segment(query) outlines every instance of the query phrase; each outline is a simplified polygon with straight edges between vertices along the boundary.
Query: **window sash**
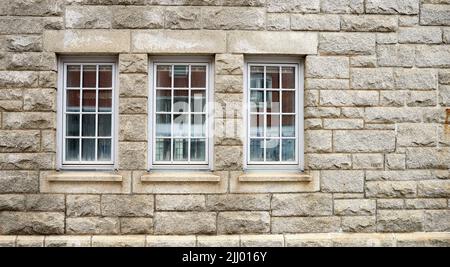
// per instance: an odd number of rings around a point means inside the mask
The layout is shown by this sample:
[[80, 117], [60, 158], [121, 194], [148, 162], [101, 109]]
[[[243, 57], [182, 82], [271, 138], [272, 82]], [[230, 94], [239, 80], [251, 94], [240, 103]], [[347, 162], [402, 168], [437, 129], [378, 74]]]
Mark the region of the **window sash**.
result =
[[[246, 93], [247, 95], [246, 102], [248, 109], [246, 117], [247, 125], [246, 148], [246, 165], [250, 167], [264, 168], [266, 165], [273, 166], [283, 166], [290, 167], [300, 165], [300, 137], [302, 134], [300, 131], [300, 114], [299, 87], [299, 64], [283, 63], [246, 63]], [[289, 116], [295, 115], [295, 135], [291, 137], [283, 137], [283, 116]], [[295, 88], [283, 88], [282, 75], [283, 67], [290, 67], [294, 68]], [[282, 96], [283, 92], [294, 92], [295, 96], [295, 113], [283, 112], [283, 103]], [[251, 140], [263, 140], [263, 160], [259, 161], [251, 160]], [[277, 67], [279, 71], [278, 89], [271, 88], [267, 88], [267, 67]], [[282, 145], [283, 140], [295, 140], [294, 143], [294, 161], [282, 161], [283, 152]], [[279, 112], [267, 112], [267, 92], [279, 92]], [[252, 91], [263, 91], [263, 111], [252, 112], [251, 99], [251, 95]], [[264, 68], [263, 77], [263, 86], [252, 88], [251, 71], [252, 67], [260, 67]], [[267, 115], [278, 115], [279, 119], [278, 132], [278, 136], [267, 136], [268, 127], [267, 120]], [[251, 136], [252, 125], [251, 116], [263, 116], [263, 136]], [[267, 161], [267, 142], [270, 140], [278, 140], [278, 161]]]

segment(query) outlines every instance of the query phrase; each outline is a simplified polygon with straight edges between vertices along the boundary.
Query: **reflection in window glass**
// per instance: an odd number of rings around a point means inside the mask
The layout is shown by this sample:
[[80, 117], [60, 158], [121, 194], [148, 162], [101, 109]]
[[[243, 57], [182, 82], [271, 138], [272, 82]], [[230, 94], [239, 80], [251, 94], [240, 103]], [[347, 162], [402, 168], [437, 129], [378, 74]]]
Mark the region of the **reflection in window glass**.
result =
[[95, 65], [83, 65], [83, 88], [95, 88], [97, 85], [97, 66]]
[[81, 68], [81, 66], [79, 65], [68, 65], [67, 68], [67, 77], [66, 86], [69, 87], [79, 88], [80, 86]]

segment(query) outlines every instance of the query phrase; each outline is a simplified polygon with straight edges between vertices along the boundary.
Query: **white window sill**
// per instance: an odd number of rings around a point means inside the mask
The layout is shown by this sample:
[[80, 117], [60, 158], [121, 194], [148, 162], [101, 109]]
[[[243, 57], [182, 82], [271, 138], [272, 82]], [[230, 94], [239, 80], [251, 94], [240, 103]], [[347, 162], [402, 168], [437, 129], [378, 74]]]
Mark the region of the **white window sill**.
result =
[[123, 182], [123, 176], [118, 174], [113, 173], [99, 172], [83, 172], [69, 172], [53, 173], [46, 176], [45, 179], [49, 182]]
[[307, 173], [283, 172], [272, 172], [254, 171], [256, 172], [251, 172], [243, 174], [238, 177], [239, 182], [248, 183], [271, 182], [312, 182], [312, 175]]
[[149, 173], [145, 174], [140, 177], [141, 182], [146, 183], [158, 183], [165, 182], [163, 183], [180, 182], [204, 183], [219, 183], [221, 180], [221, 176], [217, 175], [210, 172], [190, 172], [186, 171], [170, 172], [156, 171], [158, 172]]

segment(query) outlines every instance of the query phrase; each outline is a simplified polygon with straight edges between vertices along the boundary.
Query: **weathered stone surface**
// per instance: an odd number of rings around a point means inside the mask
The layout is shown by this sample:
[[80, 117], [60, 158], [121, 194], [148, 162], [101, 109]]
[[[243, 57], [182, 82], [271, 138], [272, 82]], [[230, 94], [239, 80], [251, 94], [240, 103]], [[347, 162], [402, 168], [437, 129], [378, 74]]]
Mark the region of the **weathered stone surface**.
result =
[[120, 230], [120, 224], [118, 218], [101, 217], [81, 217], [77, 218], [66, 218], [66, 233], [69, 234], [119, 234]]
[[157, 195], [155, 198], [155, 209], [165, 211], [198, 211], [205, 210], [205, 196], [201, 195]]
[[[243, 93], [243, 77], [239, 75], [217, 75], [215, 81], [216, 92], [219, 93]], [[216, 101], [219, 100], [217, 94], [216, 96]], [[227, 95], [229, 96], [223, 96], [228, 98], [231, 96]], [[231, 103], [225, 103], [228, 105]]]
[[267, 30], [272, 31], [274, 31], [289, 30], [291, 26], [290, 17], [290, 15], [285, 13], [268, 13], [267, 16], [266, 26]]
[[389, 181], [371, 182], [367, 181], [366, 184], [366, 193], [367, 197], [372, 198], [407, 198], [407, 197], [411, 198], [416, 196], [416, 192], [417, 184], [416, 182], [408, 181], [397, 181], [393, 182]]
[[147, 164], [147, 142], [119, 142], [119, 160], [120, 168], [123, 169], [135, 170], [138, 169], [145, 169]]
[[264, 8], [260, 8], [226, 7], [202, 7], [202, 24], [204, 29], [210, 29], [215, 30], [219, 29], [232, 30], [260, 30], [265, 28], [265, 20], [266, 16]]
[[243, 73], [244, 58], [243, 55], [227, 54], [216, 54], [215, 60], [216, 74], [219, 75], [242, 75]]
[[419, 67], [427, 67], [446, 68], [450, 67], [450, 45], [444, 45], [432, 46], [420, 45], [416, 47], [415, 65]]
[[394, 81], [393, 70], [389, 68], [362, 68], [360, 69], [353, 69], [351, 75], [350, 86], [354, 89], [393, 89]]
[[417, 233], [413, 235], [409, 234], [396, 234], [397, 240], [397, 246], [400, 247], [448, 247], [450, 243], [448, 233]]
[[56, 111], [56, 91], [53, 89], [28, 89], [24, 90], [23, 99], [24, 97], [23, 104], [23, 109], [26, 111]]
[[119, 74], [120, 92], [120, 97], [134, 97], [138, 96], [145, 97], [147, 96], [147, 79], [148, 81], [147, 75], [143, 74], [121, 74], [120, 76]]
[[0, 211], [20, 211], [25, 209], [25, 195], [11, 194], [1, 194], [0, 197]]
[[345, 91], [339, 90], [341, 91], [335, 90], [325, 90], [320, 93], [320, 104], [323, 106], [374, 106], [378, 104], [378, 92], [374, 91], [359, 91], [351, 90]]
[[120, 73], [147, 73], [148, 69], [148, 58], [147, 54], [120, 54], [119, 57], [119, 69]]
[[6, 129], [43, 129], [54, 128], [56, 123], [55, 113], [51, 112], [29, 112], [25, 113], [17, 112], [8, 112], [3, 114], [3, 127]]
[[19, 247], [43, 247], [44, 245], [44, 236], [17, 236], [16, 242], [16, 246]]
[[321, 190], [324, 192], [364, 192], [364, 171], [355, 171], [343, 170], [345, 171], [337, 170], [330, 170], [326, 171], [321, 171]]
[[416, 27], [412, 28], [400, 28], [399, 33], [399, 43], [407, 43], [416, 44], [414, 43], [423, 44], [437, 44], [442, 43], [442, 32], [440, 28], [427, 27], [419, 28]]
[[244, 247], [283, 247], [284, 245], [284, 236], [282, 235], [241, 235], [240, 238], [241, 246]]
[[242, 160], [243, 154], [242, 147], [230, 146], [221, 146], [217, 147], [216, 145], [215, 152], [215, 168], [218, 170], [234, 170], [241, 169], [242, 164]]
[[341, 17], [341, 30], [346, 31], [352, 31], [375, 32], [395, 32], [398, 28], [398, 20], [395, 16], [373, 15], [345, 15]]
[[396, 88], [400, 89], [419, 90], [430, 90], [437, 89], [438, 81], [438, 74], [436, 70], [409, 69], [400, 69], [394, 71], [395, 84]]
[[27, 87], [37, 87], [38, 83], [38, 77], [39, 73], [38, 72], [26, 71], [0, 71], [0, 87], [6, 88]]
[[375, 200], [359, 199], [343, 199], [341, 200], [334, 200], [334, 214], [337, 215], [374, 215], [375, 213], [376, 205]]
[[320, 90], [343, 90], [350, 89], [349, 84], [349, 80], [343, 79], [317, 79], [307, 78], [306, 81], [305, 88], [311, 90], [315, 89]]
[[61, 212], [65, 211], [65, 199], [64, 195], [58, 194], [36, 194], [34, 195], [27, 195], [26, 200], [26, 209], [29, 211], [61, 211]]
[[64, 214], [56, 212], [0, 212], [0, 234], [40, 234], [44, 235], [53, 234], [64, 234]]
[[408, 170], [390, 171], [386, 171], [378, 170], [380, 171], [375, 171], [368, 170], [366, 173], [366, 179], [369, 181], [414, 181], [425, 180], [436, 179], [437, 177], [427, 170]]
[[369, 232], [375, 232], [376, 230], [376, 217], [374, 216], [345, 216], [347, 217], [342, 217], [342, 223], [341, 227], [343, 232], [356, 232], [360, 233]]
[[350, 58], [350, 66], [352, 67], [371, 68], [376, 67], [377, 63], [377, 57], [373, 55], [371, 56], [367, 56], [361, 55], [363, 56], [354, 56]]
[[394, 170], [402, 170], [406, 168], [406, 155], [404, 154], [386, 154], [385, 157], [385, 165], [387, 169]]
[[406, 164], [408, 168], [415, 169], [426, 168], [449, 169], [450, 167], [450, 161], [448, 160], [450, 157], [450, 147], [434, 148], [427, 148], [407, 148], [406, 152], [407, 156]]
[[437, 92], [421, 91], [415, 91], [413, 92], [409, 92], [406, 101], [407, 106], [416, 107], [426, 107], [428, 106], [433, 107], [437, 105]]
[[375, 35], [368, 33], [321, 33], [319, 38], [319, 51], [321, 54], [340, 55], [369, 55], [375, 53]]
[[176, 236], [172, 236], [168, 235], [164, 236], [160, 235], [161, 236], [155, 236], [149, 235], [147, 236], [146, 237], [146, 241], [147, 247], [195, 247], [196, 245], [196, 236], [180, 235]]
[[398, 34], [395, 32], [383, 32], [381, 33], [377, 33], [376, 36], [376, 42], [378, 45], [397, 44], [398, 42]]
[[147, 99], [142, 97], [143, 98], [121, 98], [119, 102], [119, 113], [122, 114], [140, 114], [147, 113]]
[[391, 131], [360, 130], [356, 131], [347, 131], [343, 130], [341, 131], [336, 131], [333, 137], [334, 145], [334, 150], [337, 152], [391, 152], [395, 150], [395, 132]]
[[214, 236], [198, 236], [197, 239], [197, 247], [239, 247], [240, 243], [240, 237], [237, 235], [218, 235]]
[[318, 169], [316, 170], [325, 169], [350, 169], [352, 160], [351, 155], [347, 154], [343, 154], [339, 153], [339, 154], [305, 154], [306, 160], [306, 166], [308, 166], [308, 169]]
[[94, 247], [144, 247], [145, 245], [145, 240], [146, 240], [145, 236], [94, 236], [92, 237], [91, 246]]
[[413, 15], [419, 13], [419, 0], [398, 0], [394, 1], [388, 0], [366, 0], [366, 13], [385, 14], [400, 14]]
[[191, 234], [211, 234], [216, 233], [216, 212], [156, 212], [154, 218], [154, 233], [159, 235], [164, 234], [184, 234], [182, 235]]
[[314, 15], [307, 14], [303, 15], [297, 14], [291, 15], [291, 30], [316, 31], [340, 31], [340, 20], [339, 16], [335, 15], [318, 15], [314, 14]]
[[164, 12], [165, 24], [165, 28], [176, 29], [199, 29], [201, 26], [201, 9], [196, 7], [168, 7]]
[[218, 234], [234, 234], [257, 233], [268, 233], [270, 230], [270, 217], [269, 212], [248, 212], [243, 211], [239, 212], [220, 212], [217, 218], [217, 230]]
[[422, 117], [422, 110], [417, 108], [413, 108], [377, 107], [369, 107], [365, 109], [365, 116], [366, 122], [379, 123], [391, 123], [412, 122], [420, 122]]
[[377, 204], [377, 209], [405, 209], [405, 200], [403, 199], [378, 199], [376, 200]]
[[425, 124], [399, 124], [398, 127], [397, 145], [400, 146], [414, 147], [417, 146], [435, 146], [437, 143], [437, 128], [435, 125]]
[[353, 164], [353, 169], [363, 169], [367, 170], [372, 169], [383, 169], [384, 165], [384, 159], [383, 154], [353, 154], [352, 160]]
[[152, 233], [153, 229], [153, 219], [151, 218], [120, 218], [121, 232], [121, 234], [134, 234], [132, 235], [141, 234], [148, 234]]
[[91, 245], [91, 236], [73, 236], [66, 235], [62, 236], [46, 236], [45, 239], [45, 247], [90, 247]]
[[322, 233], [335, 232], [339, 231], [340, 227], [340, 218], [333, 216], [331, 217], [272, 217], [272, 232], [275, 233]]
[[38, 172], [34, 171], [6, 171], [2, 170], [4, 171], [0, 171], [0, 193], [31, 193], [38, 192], [39, 188], [39, 176]]
[[377, 230], [380, 232], [418, 232], [423, 231], [423, 211], [407, 210], [397, 210], [393, 211], [387, 210], [378, 210]]
[[8, 36], [6, 39], [6, 46], [9, 51], [18, 52], [37, 52], [42, 51], [43, 48], [42, 43], [42, 36], [28, 35], [11, 35], [13, 36]]
[[418, 196], [421, 197], [447, 197], [447, 199], [450, 195], [450, 181], [448, 180], [431, 180], [427, 181], [424, 181], [418, 182], [417, 191], [418, 189]]
[[445, 198], [441, 198], [443, 199], [406, 199], [405, 202], [405, 208], [408, 209], [443, 209], [447, 208], [447, 202]]
[[[55, 169], [55, 157], [54, 153], [7, 153], [5, 154], [0, 154], [0, 168], [4, 170], [25, 170], [48, 169]], [[17, 188], [14, 185], [13, 188]]]
[[109, 7], [103, 6], [67, 6], [65, 14], [65, 24], [66, 28], [81, 29], [91, 29], [95, 28], [102, 29], [107, 29], [112, 27], [111, 19], [112, 13]]
[[305, 76], [309, 78], [349, 78], [349, 59], [344, 57], [329, 57], [308, 56], [306, 59], [306, 72]]
[[100, 195], [68, 195], [66, 202], [67, 206], [66, 211], [66, 215], [70, 217], [99, 216], [101, 215], [100, 199]]
[[118, 6], [113, 9], [112, 18], [112, 27], [118, 29], [124, 28], [127, 29], [155, 29], [164, 27], [164, 16], [163, 9], [159, 7], [149, 6], [142, 7], [140, 6]]
[[425, 4], [421, 6], [420, 15], [420, 24], [423, 25], [436, 25], [449, 26], [450, 24], [450, 7], [447, 5], [437, 5]]
[[275, 194], [273, 195], [271, 208], [272, 212], [272, 216], [325, 216], [332, 215], [332, 211], [333, 203], [331, 194], [313, 193], [315, 194]]
[[450, 106], [450, 86], [446, 86], [442, 85], [440, 86], [439, 87], [439, 103], [443, 106]]
[[364, 13], [364, 0], [324, 0], [322, 1], [321, 2], [321, 8], [322, 12], [329, 13], [354, 13], [359, 14]]
[[28, 16], [58, 16], [62, 14], [63, 10], [63, 2], [56, 0], [6, 0], [1, 2], [0, 7], [0, 14], [3, 15]]
[[269, 194], [228, 194], [224, 195], [206, 195], [206, 206], [208, 210], [221, 211], [231, 210], [236, 211], [241, 211], [250, 210], [248, 211], [257, 210], [270, 210], [270, 200], [271, 198]]
[[424, 230], [428, 232], [448, 232], [450, 229], [450, 210], [427, 210], [425, 211], [424, 212]]
[[146, 115], [119, 115], [119, 141], [147, 141], [147, 131], [142, 131], [143, 128], [146, 129], [148, 120]]
[[40, 147], [40, 132], [32, 130], [31, 131], [15, 130], [0, 130], [0, 152], [35, 152], [39, 151]]
[[392, 45], [378, 45], [377, 48], [378, 65], [382, 67], [410, 67], [414, 65], [414, 59], [415, 47], [410, 45], [398, 45], [394, 44]]
[[314, 13], [318, 13], [320, 9], [320, 1], [318, 0], [310, 0], [312, 1], [304, 0], [268, 0], [267, 3], [267, 11], [270, 12], [289, 12]]
[[153, 196], [145, 195], [103, 195], [101, 201], [101, 208], [103, 216], [128, 216], [126, 217], [153, 216], [154, 205], [153, 200], [154, 200]]

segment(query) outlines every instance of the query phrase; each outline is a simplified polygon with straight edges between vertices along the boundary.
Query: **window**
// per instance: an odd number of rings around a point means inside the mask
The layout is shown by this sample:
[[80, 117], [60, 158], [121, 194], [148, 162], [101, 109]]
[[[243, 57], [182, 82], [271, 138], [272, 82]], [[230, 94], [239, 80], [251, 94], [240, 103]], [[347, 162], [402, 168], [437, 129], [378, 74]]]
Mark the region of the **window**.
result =
[[248, 111], [247, 116], [246, 163], [248, 168], [273, 168], [273, 165], [284, 166], [288, 168], [303, 168], [302, 164], [303, 158], [300, 148], [303, 147], [303, 116], [302, 112], [303, 100], [303, 93], [299, 90], [300, 86], [299, 77], [300, 63], [291, 63], [275, 64], [255, 61], [255, 63], [248, 62], [246, 72], [247, 102]]
[[179, 166], [191, 167], [208, 168], [210, 159], [209, 118], [210, 78], [209, 74], [211, 65], [208, 60], [179, 59], [175, 61], [172, 57], [169, 61], [161, 60], [155, 61], [149, 65], [152, 67], [151, 96], [152, 100], [150, 110], [152, 110], [150, 129], [152, 138], [150, 154], [150, 165], [157, 168], [162, 167]]
[[115, 140], [114, 128], [115, 120], [114, 116], [115, 112], [114, 102], [115, 96], [115, 62], [107, 61], [94, 62], [88, 59], [82, 61], [79, 59], [67, 59], [62, 61], [60, 68], [62, 73], [59, 92], [60, 98], [59, 108], [61, 116], [58, 119], [61, 127], [57, 127], [60, 132], [60, 149], [61, 147], [60, 167], [68, 166], [73, 167], [113, 166], [114, 162]]

